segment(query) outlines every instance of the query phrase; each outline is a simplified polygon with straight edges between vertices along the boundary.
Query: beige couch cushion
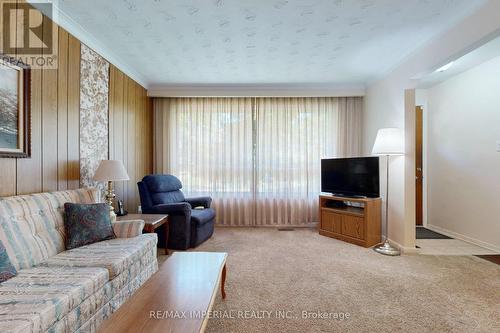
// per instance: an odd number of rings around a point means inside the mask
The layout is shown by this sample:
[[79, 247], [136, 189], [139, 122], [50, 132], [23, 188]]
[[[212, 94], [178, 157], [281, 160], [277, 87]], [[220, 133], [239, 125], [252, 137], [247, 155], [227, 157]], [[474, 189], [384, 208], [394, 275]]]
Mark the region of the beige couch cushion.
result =
[[56, 267], [36, 267], [29, 269], [21, 270], [16, 277], [10, 279], [0, 285], [0, 331], [5, 332], [39, 332], [47, 330], [52, 325], [78, 306], [86, 299], [101, 289], [108, 280], [108, 273], [106, 269], [96, 267], [84, 268]]
[[109, 279], [111, 280], [129, 267], [133, 263], [137, 261], [157, 245], [157, 235], [153, 233], [151, 234], [143, 234], [139, 236], [131, 238], [118, 238], [104, 241], [84, 246], [63, 252], [43, 262], [42, 265], [51, 266], [78, 267], [99, 267], [106, 268], [109, 273]]

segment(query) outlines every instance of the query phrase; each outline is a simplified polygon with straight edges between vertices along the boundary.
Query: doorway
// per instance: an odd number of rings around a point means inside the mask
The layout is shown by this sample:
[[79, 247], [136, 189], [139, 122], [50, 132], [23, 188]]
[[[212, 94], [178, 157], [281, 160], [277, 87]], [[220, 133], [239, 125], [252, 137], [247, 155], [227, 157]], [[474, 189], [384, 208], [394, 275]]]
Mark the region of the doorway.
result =
[[421, 248], [424, 247], [424, 252], [433, 247], [436, 240], [447, 239], [452, 239], [447, 236], [426, 228], [423, 224], [427, 224], [425, 220], [426, 210], [425, 204], [426, 196], [426, 181], [424, 172], [426, 172], [426, 168], [424, 166], [425, 147], [424, 136], [425, 126], [424, 115], [426, 103], [415, 107], [415, 189], [415, 218], [417, 246]]

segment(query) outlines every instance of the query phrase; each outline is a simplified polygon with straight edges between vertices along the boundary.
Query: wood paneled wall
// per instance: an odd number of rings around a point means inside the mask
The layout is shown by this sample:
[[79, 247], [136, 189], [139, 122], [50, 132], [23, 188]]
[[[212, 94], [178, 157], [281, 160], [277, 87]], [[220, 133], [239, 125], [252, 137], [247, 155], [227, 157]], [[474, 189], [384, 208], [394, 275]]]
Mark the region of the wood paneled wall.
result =
[[[80, 42], [61, 28], [55, 26], [58, 37], [58, 69], [32, 69], [31, 74], [31, 157], [26, 159], [0, 158], [0, 196], [52, 191], [75, 188], [79, 188], [79, 130], [80, 58]], [[44, 39], [49, 32], [48, 25], [49, 19], [44, 17], [43, 30]]]
[[[0, 196], [6, 196], [78, 188], [80, 179], [79, 144], [80, 66], [81, 42], [63, 29], [56, 26], [58, 37], [58, 69], [32, 69], [31, 90], [31, 158], [25, 159], [0, 158]], [[131, 180], [117, 185], [117, 195], [124, 200], [127, 209], [132, 212], [136, 210], [139, 202], [136, 181], [152, 171], [152, 101], [146, 94], [146, 90], [112, 65], [110, 70], [109, 109], [109, 142], [110, 159], [122, 159], [129, 173]], [[48, 28], [49, 19], [44, 16], [44, 28]], [[44, 29], [44, 36], [50, 31]]]
[[117, 159], [123, 161], [130, 178], [129, 182], [116, 182], [115, 187], [117, 198], [124, 201], [126, 209], [130, 212], [136, 212], [140, 201], [136, 183], [146, 175], [152, 173], [153, 166], [152, 99], [147, 97], [146, 90], [111, 64], [110, 68], [109, 111], [110, 145], [109, 149], [110, 159]]

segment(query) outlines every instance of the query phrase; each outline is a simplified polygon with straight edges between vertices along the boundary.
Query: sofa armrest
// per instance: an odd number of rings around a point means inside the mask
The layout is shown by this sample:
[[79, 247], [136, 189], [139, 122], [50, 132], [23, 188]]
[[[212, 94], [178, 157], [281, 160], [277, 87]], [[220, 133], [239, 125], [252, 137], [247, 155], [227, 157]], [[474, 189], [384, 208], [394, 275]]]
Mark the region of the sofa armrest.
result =
[[185, 215], [186, 217], [190, 217], [192, 208], [190, 204], [186, 202], [178, 202], [180, 203], [176, 203], [164, 204], [156, 205], [150, 208], [147, 213], [156, 214], [182, 215]]
[[189, 203], [192, 207], [202, 206], [205, 208], [210, 208], [212, 200], [212, 198], [210, 197], [194, 197], [192, 198], [186, 198], [185, 201]]
[[117, 238], [130, 238], [135, 237], [141, 235], [144, 228], [145, 222], [142, 220], [128, 220], [126, 221], [117, 221], [112, 223], [113, 230]]

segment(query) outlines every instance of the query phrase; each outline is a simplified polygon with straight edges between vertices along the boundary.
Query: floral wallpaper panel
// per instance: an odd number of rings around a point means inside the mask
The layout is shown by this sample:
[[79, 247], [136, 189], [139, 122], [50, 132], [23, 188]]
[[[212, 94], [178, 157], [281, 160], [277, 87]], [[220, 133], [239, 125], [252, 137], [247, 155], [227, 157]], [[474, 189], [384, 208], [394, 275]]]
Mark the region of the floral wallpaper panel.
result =
[[105, 59], [82, 43], [81, 51], [80, 80], [80, 153], [80, 183], [81, 187], [94, 186], [102, 187], [102, 184], [98, 184], [93, 181], [94, 174], [101, 160], [108, 159], [108, 101], [109, 79], [109, 64]]

